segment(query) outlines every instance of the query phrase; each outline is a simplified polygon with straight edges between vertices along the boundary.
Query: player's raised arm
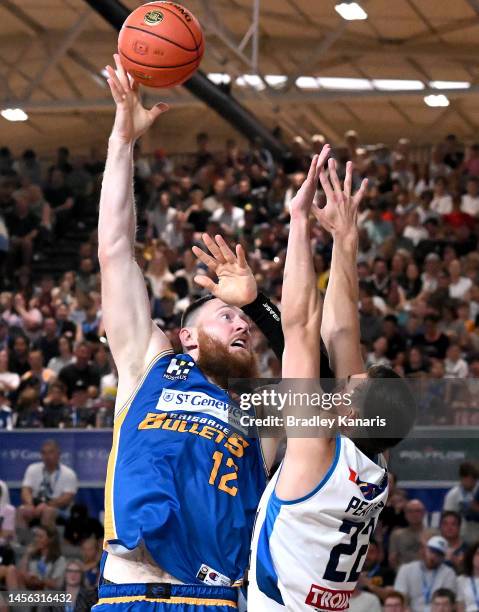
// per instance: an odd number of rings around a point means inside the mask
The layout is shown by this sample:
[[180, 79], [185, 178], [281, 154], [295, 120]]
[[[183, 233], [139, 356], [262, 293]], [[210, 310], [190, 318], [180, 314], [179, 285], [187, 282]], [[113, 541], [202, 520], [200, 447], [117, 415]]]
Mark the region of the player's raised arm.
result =
[[[282, 379], [307, 379], [317, 382], [320, 372], [320, 333], [322, 310], [322, 298], [317, 288], [311, 246], [309, 216], [318, 181], [320, 170], [329, 153], [329, 146], [325, 145], [320, 155], [314, 157], [306, 180], [290, 204], [291, 217], [282, 294], [282, 324], [285, 342], [282, 366]], [[278, 497], [287, 500], [298, 499], [313, 490], [322, 477], [330, 462], [333, 445], [329, 437], [295, 437], [295, 429], [285, 428], [288, 436], [286, 455], [276, 487]], [[295, 407], [291, 406], [286, 412], [295, 417]], [[285, 384], [288, 388], [293, 382], [289, 381]], [[302, 392], [303, 388], [293, 390]]]
[[151, 358], [170, 347], [167, 337], [152, 323], [148, 298], [142, 273], [134, 258], [134, 245], [136, 229], [136, 221], [133, 190], [133, 148], [136, 141], [168, 107], [162, 103], [148, 110], [142, 106], [137, 89], [121, 65], [119, 56], [115, 55], [116, 71], [108, 65], [109, 84], [116, 106], [115, 122], [109, 141], [108, 152], [101, 193], [98, 231], [99, 255], [102, 283], [102, 306], [104, 323], [110, 347], [120, 375], [118, 404], [130, 394]]
[[352, 163], [348, 161], [343, 189], [336, 172], [336, 161], [331, 159], [329, 163], [329, 178], [321, 171], [320, 180], [327, 198], [326, 207], [320, 210], [317, 206], [313, 206], [313, 212], [322, 225], [332, 234], [334, 240], [329, 280], [324, 302], [324, 307], [321, 331], [321, 335], [325, 344], [333, 371], [338, 379], [365, 372], [360, 345], [360, 332], [358, 308], [359, 291], [357, 272], [357, 260], [358, 240], [357, 219], [358, 207], [367, 187], [367, 180], [363, 181], [360, 188], [355, 195], [351, 197], [352, 175]]

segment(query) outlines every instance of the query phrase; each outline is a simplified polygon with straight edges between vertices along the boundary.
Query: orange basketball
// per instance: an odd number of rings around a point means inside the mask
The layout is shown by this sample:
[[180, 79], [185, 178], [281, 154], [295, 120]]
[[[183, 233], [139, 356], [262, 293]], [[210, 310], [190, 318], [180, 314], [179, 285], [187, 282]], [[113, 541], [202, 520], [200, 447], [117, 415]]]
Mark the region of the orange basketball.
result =
[[125, 21], [119, 34], [118, 49], [123, 65], [136, 81], [150, 87], [167, 88], [179, 85], [192, 76], [199, 66], [204, 52], [204, 38], [200, 24], [192, 13], [180, 5], [169, 1], [158, 1], [145, 4], [133, 11]]

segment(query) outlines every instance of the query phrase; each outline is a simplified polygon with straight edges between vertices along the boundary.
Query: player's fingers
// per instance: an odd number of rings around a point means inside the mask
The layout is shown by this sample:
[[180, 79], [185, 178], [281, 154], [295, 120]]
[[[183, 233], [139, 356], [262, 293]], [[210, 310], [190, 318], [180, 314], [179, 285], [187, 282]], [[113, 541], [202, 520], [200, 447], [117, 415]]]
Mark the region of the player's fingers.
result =
[[351, 194], [352, 184], [352, 177], [353, 165], [351, 161], [348, 161], [346, 165], [346, 171], [344, 183], [344, 191], [345, 195], [349, 198]]
[[236, 261], [234, 254], [225, 241], [222, 236], [218, 234], [215, 237], [216, 242], [219, 247], [222, 254], [224, 258], [227, 263], [235, 263]]
[[330, 153], [331, 149], [330, 145], [329, 144], [325, 144], [322, 149], [321, 152], [318, 157], [316, 169], [315, 178], [316, 182], [318, 181], [319, 177], [319, 173], [321, 169], [326, 161]]
[[203, 288], [209, 291], [215, 295], [216, 285], [212, 279], [205, 275], [196, 275], [194, 278], [194, 282]]
[[323, 168], [324, 167], [321, 167], [319, 175], [319, 179], [322, 187], [327, 199], [330, 200], [334, 197], [334, 192], [331, 186], [331, 184]]
[[114, 69], [110, 66], [108, 65], [106, 68], [107, 71], [110, 79], [114, 82], [116, 88], [120, 94], [122, 96], [126, 95], [126, 91], [124, 89], [119, 79], [117, 74]]
[[126, 91], [130, 90], [130, 83], [126, 72], [121, 62], [121, 58], [120, 58], [119, 54], [114, 54], [114, 59], [117, 71], [118, 78], [122, 85], [125, 90]]
[[165, 112], [167, 112], [170, 108], [168, 104], [161, 102], [152, 107], [153, 108], [149, 111], [152, 116], [154, 120], [160, 115]]
[[248, 267], [248, 265], [245, 254], [245, 251], [242, 245], [238, 244], [236, 246], [236, 254], [240, 267], [244, 268]]
[[368, 184], [368, 180], [366, 177], [362, 182], [360, 187], [353, 198], [353, 205], [357, 207], [360, 203], [366, 192]]
[[193, 246], [192, 251], [197, 258], [203, 263], [206, 264], [209, 269], [215, 271], [218, 265], [215, 259], [206, 253], [201, 249], [199, 247]]
[[336, 196], [341, 196], [342, 192], [341, 185], [337, 174], [336, 161], [333, 159], [329, 159], [328, 165], [330, 178]]
[[123, 100], [124, 99], [122, 95], [118, 90], [113, 80], [109, 78], [108, 80], [107, 78], [107, 82], [110, 88], [114, 101], [116, 104], [120, 104]]
[[224, 257], [220, 249], [214, 240], [206, 233], [202, 234], [202, 239], [204, 243], [210, 252], [218, 263], [225, 263]]

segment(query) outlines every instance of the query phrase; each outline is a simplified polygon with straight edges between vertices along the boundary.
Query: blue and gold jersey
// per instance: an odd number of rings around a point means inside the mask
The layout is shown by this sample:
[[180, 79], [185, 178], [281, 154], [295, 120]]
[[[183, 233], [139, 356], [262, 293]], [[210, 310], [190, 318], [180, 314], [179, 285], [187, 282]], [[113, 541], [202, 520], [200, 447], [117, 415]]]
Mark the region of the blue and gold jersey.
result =
[[265, 486], [266, 478], [259, 440], [247, 437], [241, 427], [241, 410], [233, 405], [227, 393], [207, 380], [190, 356], [163, 353], [152, 362], [133, 396], [115, 418], [112, 452], [109, 459], [105, 497], [105, 541], [110, 544], [119, 544], [131, 550], [142, 542], [160, 567], [184, 583], [223, 586], [239, 584], [247, 566], [250, 540], [256, 510]]

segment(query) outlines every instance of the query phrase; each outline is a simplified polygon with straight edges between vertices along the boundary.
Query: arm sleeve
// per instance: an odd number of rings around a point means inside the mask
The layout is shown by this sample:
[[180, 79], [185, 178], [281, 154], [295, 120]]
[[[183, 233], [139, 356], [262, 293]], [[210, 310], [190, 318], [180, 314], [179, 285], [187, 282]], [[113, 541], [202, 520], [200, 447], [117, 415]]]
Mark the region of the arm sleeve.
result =
[[277, 358], [281, 360], [284, 348], [284, 337], [281, 324], [280, 310], [263, 294], [258, 292], [257, 298], [252, 303], [245, 305], [242, 309], [245, 314], [250, 317], [264, 335], [268, 341]]
[[36, 484], [35, 481], [33, 473], [33, 465], [29, 465], [26, 469], [22, 484], [22, 487], [28, 487], [32, 489], [34, 489]]

